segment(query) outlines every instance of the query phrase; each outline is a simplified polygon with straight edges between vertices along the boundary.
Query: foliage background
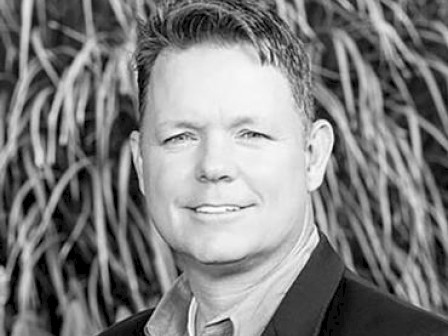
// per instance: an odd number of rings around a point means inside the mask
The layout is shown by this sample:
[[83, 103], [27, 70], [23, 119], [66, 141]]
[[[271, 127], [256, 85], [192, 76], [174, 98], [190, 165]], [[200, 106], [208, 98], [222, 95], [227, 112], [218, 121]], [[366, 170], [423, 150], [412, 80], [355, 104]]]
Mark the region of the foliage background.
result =
[[[174, 268], [167, 249], [146, 221], [130, 159], [126, 136], [136, 125], [136, 86], [131, 62], [135, 41], [134, 13], [146, 17], [154, 8], [154, 0], [0, 0], [0, 335], [89, 335], [135, 311], [155, 304], [174, 276]], [[314, 197], [318, 223], [344, 257], [348, 265], [383, 288], [424, 308], [448, 316], [448, 225], [447, 221], [448, 157], [448, 2], [441, 0], [276, 0], [277, 9], [307, 43], [313, 60], [318, 114], [330, 119], [336, 128], [337, 142], [324, 187]]]

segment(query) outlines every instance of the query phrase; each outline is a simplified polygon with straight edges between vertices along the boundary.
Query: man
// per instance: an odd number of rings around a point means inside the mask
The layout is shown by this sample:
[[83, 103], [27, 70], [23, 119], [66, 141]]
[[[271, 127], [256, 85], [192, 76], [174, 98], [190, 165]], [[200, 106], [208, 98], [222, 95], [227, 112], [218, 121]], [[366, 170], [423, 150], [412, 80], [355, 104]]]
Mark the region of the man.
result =
[[152, 222], [172, 250], [183, 273], [155, 310], [144, 311], [105, 331], [102, 335], [144, 335], [148, 336], [217, 335], [265, 336], [274, 335], [448, 335], [448, 322], [399, 301], [375, 289], [346, 269], [314, 222], [310, 193], [320, 187], [333, 144], [332, 126], [326, 120], [314, 120], [309, 60], [301, 43], [274, 12], [255, 0], [193, 0], [163, 2], [148, 23], [140, 26], [137, 56], [139, 93], [141, 118], [140, 131], [131, 134], [134, 163]]

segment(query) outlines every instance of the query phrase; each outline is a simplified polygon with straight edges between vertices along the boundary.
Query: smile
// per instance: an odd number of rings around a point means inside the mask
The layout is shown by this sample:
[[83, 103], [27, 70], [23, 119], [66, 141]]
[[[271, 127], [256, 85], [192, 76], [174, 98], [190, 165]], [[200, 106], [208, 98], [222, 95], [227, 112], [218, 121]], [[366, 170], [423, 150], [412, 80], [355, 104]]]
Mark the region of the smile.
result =
[[194, 209], [197, 213], [212, 214], [222, 214], [232, 212], [240, 211], [243, 207], [235, 206], [229, 206], [225, 205], [227, 206], [201, 206]]
[[191, 208], [195, 213], [200, 214], [220, 215], [223, 214], [235, 213], [245, 209], [251, 206], [251, 205], [246, 206], [232, 205], [227, 204], [225, 205], [211, 205], [209, 204], [205, 205], [205, 204], [197, 207]]

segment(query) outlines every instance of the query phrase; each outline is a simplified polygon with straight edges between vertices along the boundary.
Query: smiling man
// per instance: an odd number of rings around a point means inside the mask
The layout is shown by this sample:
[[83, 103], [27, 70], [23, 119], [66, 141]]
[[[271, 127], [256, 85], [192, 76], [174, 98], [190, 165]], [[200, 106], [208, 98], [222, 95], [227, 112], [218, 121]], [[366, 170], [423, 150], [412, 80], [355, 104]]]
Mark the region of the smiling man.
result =
[[257, 0], [192, 0], [188, 1], [164, 1], [147, 23], [140, 25], [137, 56], [141, 119], [140, 130], [131, 134], [131, 145], [141, 190], [145, 196], [150, 219], [172, 250], [183, 273], [155, 309], [142, 312], [106, 331], [103, 335], [189, 336], [203, 335], [254, 336], [265, 335], [448, 335], [448, 327], [444, 321], [378, 291], [347, 270], [315, 224], [310, 194], [321, 185], [333, 144], [332, 126], [326, 120], [314, 120], [309, 60], [301, 43], [278, 16]]

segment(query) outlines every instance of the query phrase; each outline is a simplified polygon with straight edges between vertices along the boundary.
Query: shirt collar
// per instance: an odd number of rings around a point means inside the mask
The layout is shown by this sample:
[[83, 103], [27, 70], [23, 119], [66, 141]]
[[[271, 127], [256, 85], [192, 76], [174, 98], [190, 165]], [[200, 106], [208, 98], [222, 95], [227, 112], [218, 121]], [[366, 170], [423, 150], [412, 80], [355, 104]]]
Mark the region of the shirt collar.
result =
[[146, 336], [175, 336], [184, 335], [186, 330], [188, 314], [187, 314], [192, 295], [186, 277], [182, 274], [176, 281], [171, 289], [164, 295], [146, 324], [144, 330]]
[[187, 326], [188, 332], [188, 336], [192, 336], [196, 335], [195, 328], [195, 321], [198, 307], [197, 302], [194, 296], [193, 296], [190, 303], [189, 307], [188, 316]]

